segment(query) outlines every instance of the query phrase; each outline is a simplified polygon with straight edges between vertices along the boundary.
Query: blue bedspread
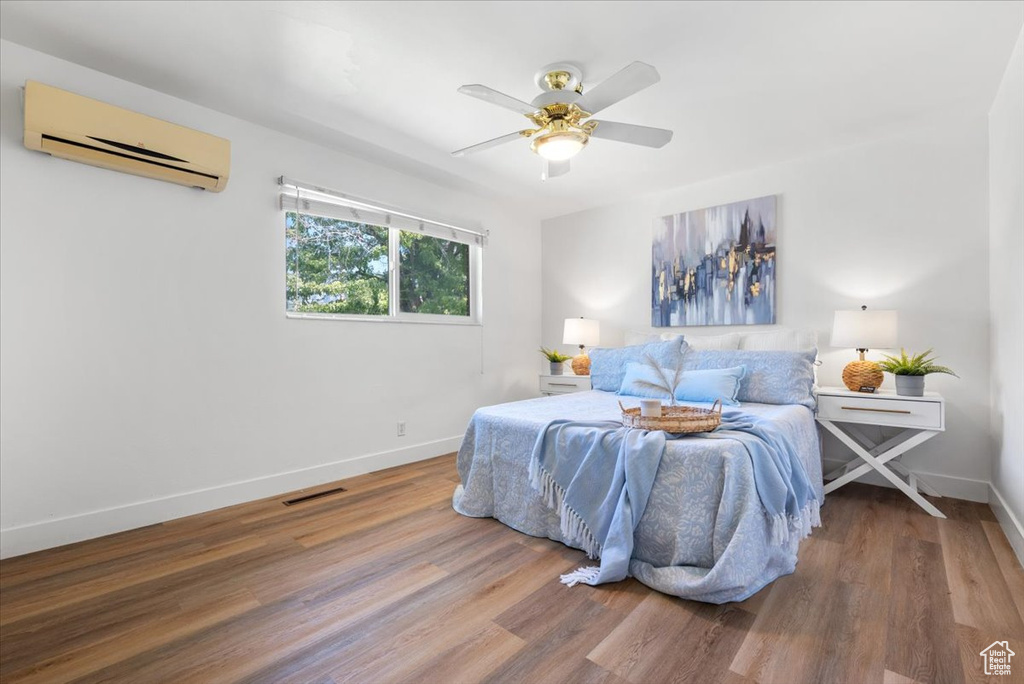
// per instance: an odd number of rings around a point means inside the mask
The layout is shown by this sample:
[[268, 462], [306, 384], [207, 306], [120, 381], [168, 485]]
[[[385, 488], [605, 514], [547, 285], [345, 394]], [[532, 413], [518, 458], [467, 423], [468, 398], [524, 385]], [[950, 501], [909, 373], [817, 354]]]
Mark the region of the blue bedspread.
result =
[[[714, 603], [743, 600], [777, 577], [794, 571], [800, 534], [773, 545], [771, 523], [757, 492], [750, 455], [740, 441], [693, 436], [667, 442], [646, 506], [636, 527], [629, 573], [643, 583], [667, 594]], [[478, 410], [472, 419], [457, 458], [461, 482], [452, 498], [455, 509], [466, 516], [494, 517], [518, 531], [582, 547], [562, 533], [560, 517], [529, 484], [529, 458], [543, 428], [556, 418], [578, 421], [614, 421], [620, 419], [616, 396], [609, 393], [595, 391], [510, 403]], [[783, 432], [803, 466], [813, 494], [820, 502], [822, 493], [818, 439], [812, 412], [807, 407], [743, 404], [743, 412], [771, 422]]]

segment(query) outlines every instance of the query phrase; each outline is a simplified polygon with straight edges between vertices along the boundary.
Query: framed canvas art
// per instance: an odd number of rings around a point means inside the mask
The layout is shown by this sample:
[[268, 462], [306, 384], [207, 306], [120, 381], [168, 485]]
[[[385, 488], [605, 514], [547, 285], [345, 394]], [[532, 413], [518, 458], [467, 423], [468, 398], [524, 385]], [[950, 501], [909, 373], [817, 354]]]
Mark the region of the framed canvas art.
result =
[[655, 221], [652, 248], [652, 326], [659, 327], [773, 324], [776, 320], [775, 297], [777, 272], [776, 251], [776, 195], [664, 216]]

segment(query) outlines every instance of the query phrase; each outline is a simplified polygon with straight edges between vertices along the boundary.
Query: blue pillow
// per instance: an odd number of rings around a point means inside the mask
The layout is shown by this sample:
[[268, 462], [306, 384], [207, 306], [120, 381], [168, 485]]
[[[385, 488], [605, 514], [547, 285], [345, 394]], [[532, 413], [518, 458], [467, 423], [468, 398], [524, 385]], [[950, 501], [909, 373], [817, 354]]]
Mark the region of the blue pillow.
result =
[[[702, 402], [710, 403], [720, 399], [724, 405], [735, 406], [740, 405], [736, 399], [745, 371], [743, 365], [732, 368], [684, 371], [679, 385], [676, 389], [675, 398], [679, 401]], [[664, 384], [662, 379], [649, 364], [631, 363], [627, 365], [626, 375], [618, 394], [640, 397], [659, 398], [666, 398], [667, 392], [643, 384], [646, 383]], [[662, 372], [671, 382], [675, 374], [675, 370], [662, 368]]]
[[737, 399], [742, 402], [752, 402], [770, 404], [796, 404], [814, 408], [815, 400], [813, 395], [814, 377], [814, 362], [817, 355], [816, 348], [805, 351], [714, 350], [688, 350], [683, 359], [684, 370], [699, 370], [728, 368], [741, 365], [746, 367], [746, 375], [741, 384]]
[[681, 361], [683, 342], [681, 337], [677, 339], [619, 348], [595, 348], [590, 350], [589, 355], [591, 362], [591, 381], [593, 389], [611, 392], [618, 392], [626, 373], [626, 366], [630, 363], [643, 363], [645, 354], [653, 358], [660, 367], [676, 369]]

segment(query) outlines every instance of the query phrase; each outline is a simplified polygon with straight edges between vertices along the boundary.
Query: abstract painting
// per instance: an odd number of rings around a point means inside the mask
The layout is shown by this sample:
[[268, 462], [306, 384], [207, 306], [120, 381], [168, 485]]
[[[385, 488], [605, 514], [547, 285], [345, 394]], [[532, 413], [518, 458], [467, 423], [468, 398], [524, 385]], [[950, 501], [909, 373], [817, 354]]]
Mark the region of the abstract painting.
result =
[[661, 217], [655, 221], [652, 249], [652, 326], [657, 327], [774, 324], [776, 319], [775, 302], [776, 278], [776, 196], [768, 196]]

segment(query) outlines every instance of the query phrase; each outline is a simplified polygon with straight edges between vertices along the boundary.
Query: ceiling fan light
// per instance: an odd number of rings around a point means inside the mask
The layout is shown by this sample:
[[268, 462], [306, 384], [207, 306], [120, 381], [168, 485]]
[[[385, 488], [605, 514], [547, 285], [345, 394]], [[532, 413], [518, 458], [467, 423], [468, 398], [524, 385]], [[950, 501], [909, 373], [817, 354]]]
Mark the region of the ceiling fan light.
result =
[[537, 137], [531, 144], [531, 148], [536, 154], [549, 161], [562, 161], [570, 159], [581, 151], [589, 141], [589, 137], [586, 133], [575, 131], [554, 131]]

